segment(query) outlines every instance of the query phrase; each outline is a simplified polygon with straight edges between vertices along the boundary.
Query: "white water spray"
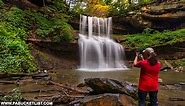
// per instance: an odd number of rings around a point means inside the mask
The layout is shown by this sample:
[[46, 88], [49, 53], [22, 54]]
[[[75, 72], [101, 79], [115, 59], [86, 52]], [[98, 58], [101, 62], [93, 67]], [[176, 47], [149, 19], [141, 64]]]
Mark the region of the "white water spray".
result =
[[112, 25], [112, 18], [104, 18], [90, 17], [81, 15], [80, 18], [80, 31], [78, 43], [79, 43], [80, 59], [80, 66], [78, 70], [89, 71], [99, 71], [118, 70], [124, 70], [128, 69], [125, 64], [124, 61], [124, 49], [121, 45], [117, 43], [113, 40], [111, 39]]

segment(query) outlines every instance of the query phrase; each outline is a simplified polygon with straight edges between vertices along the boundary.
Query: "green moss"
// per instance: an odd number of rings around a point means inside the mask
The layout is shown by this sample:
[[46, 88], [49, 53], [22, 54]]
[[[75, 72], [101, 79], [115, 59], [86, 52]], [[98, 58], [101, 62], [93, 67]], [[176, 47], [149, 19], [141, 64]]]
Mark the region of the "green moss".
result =
[[[58, 11], [54, 9], [52, 10], [51, 7], [46, 8], [45, 11], [39, 12], [32, 11], [28, 10], [22, 10], [14, 6], [10, 8], [10, 9], [3, 13], [4, 14], [6, 14], [0, 19], [3, 21], [5, 21], [16, 27], [20, 28], [24, 30], [29, 34], [29, 30], [35, 30], [31, 32], [36, 34], [36, 38], [45, 39], [50, 39], [58, 42], [65, 41], [71, 41], [73, 38], [73, 31], [72, 27], [68, 24], [66, 19], [66, 15], [63, 15], [63, 13], [57, 12]], [[49, 14], [42, 13], [44, 12], [48, 13], [47, 12], [47, 10]], [[49, 16], [53, 13], [53, 17]], [[53, 11], [51, 13], [50, 9], [51, 10]]]
[[4, 4], [5, 3], [1, 0], [0, 1], [0, 6], [3, 6]]
[[29, 48], [27, 43], [26, 45], [26, 38], [34, 36], [34, 38], [44, 39], [48, 39], [53, 40], [57, 42], [70, 41], [73, 39], [73, 30], [71, 26], [67, 23], [67, 14], [66, 16], [67, 10], [67, 6], [64, 2], [59, 0], [55, 0], [49, 5], [45, 6], [37, 11], [25, 10], [23, 10], [13, 5], [12, 6], [8, 4], [4, 5], [1, 4], [5, 4], [0, 0], [0, 14], [4, 14], [0, 16], [0, 72], [16, 73], [17, 72], [32, 72], [36, 70], [35, 60], [34, 59], [31, 54]]
[[73, 28], [68, 24], [63, 16], [59, 15], [52, 18], [51, 17], [49, 18], [48, 16], [41, 13], [31, 12], [33, 11], [29, 11], [26, 13], [29, 13], [30, 20], [35, 23], [37, 28], [35, 33], [36, 33], [38, 38], [45, 39], [50, 39], [57, 42], [66, 41], [71, 41], [73, 38]]
[[149, 46], [151, 47], [163, 45], [172, 45], [178, 42], [182, 42], [185, 41], [185, 29], [178, 29], [180, 30], [172, 31], [165, 31], [161, 32], [153, 31], [152, 33], [150, 32], [151, 30], [144, 33], [130, 35], [126, 37], [125, 42], [123, 42], [123, 45], [127, 45], [129, 47], [133, 49], [143, 49]]
[[64, 2], [66, 1], [58, 0], [53, 0], [52, 3], [54, 4], [50, 6], [54, 8], [58, 11], [63, 12], [67, 12], [69, 9], [68, 5]]
[[179, 59], [174, 62], [173, 61], [173, 66], [176, 67], [182, 66], [185, 67], [185, 58], [181, 59]]
[[14, 88], [10, 93], [12, 94], [8, 95], [5, 96], [1, 97], [0, 96], [0, 101], [5, 101], [14, 102], [18, 101], [17, 102], [22, 100], [23, 98], [22, 94], [19, 88]]
[[13, 27], [12, 25], [7, 23], [2, 23], [1, 21], [0, 26], [0, 62], [0, 72], [32, 72], [36, 70], [36, 67], [34, 63], [33, 57], [32, 57], [28, 48], [28, 46], [24, 40], [24, 36], [26, 36], [26, 32], [23, 30], [22, 29]]
[[16, 7], [11, 7], [10, 10], [9, 9], [6, 13], [5, 11], [4, 20], [8, 22], [12, 25], [16, 27], [18, 27], [22, 29], [28, 30], [31, 26], [32, 23], [30, 22], [29, 17], [28, 18], [26, 12]]
[[14, 6], [8, 9], [6, 6], [4, 6], [0, 8], [0, 13], [3, 14], [5, 14], [0, 17], [0, 72], [16, 73], [19, 72], [32, 72], [36, 70], [36, 66], [34, 62], [34, 60], [29, 50], [29, 48], [25, 41], [28, 35], [28, 29], [30, 25], [30, 24], [27, 18], [26, 17], [26, 13], [22, 10]]

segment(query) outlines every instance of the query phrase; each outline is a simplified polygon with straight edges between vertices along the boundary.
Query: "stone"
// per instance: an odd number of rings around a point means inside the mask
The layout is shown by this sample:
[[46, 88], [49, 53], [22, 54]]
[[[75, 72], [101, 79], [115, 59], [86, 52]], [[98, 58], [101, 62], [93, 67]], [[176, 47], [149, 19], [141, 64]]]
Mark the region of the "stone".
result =
[[160, 78], [158, 78], [158, 82], [161, 83], [164, 81]]
[[32, 75], [33, 80], [34, 79], [40, 79], [46, 77], [48, 77], [49, 79], [48, 75], [49, 77], [49, 74], [44, 72], [39, 72]]
[[135, 99], [137, 99], [137, 86], [136, 86], [131, 83], [126, 81], [124, 82], [120, 82], [116, 80], [112, 79], [102, 78], [88, 78], [84, 80], [87, 85], [88, 86], [93, 89], [93, 90], [92, 94], [96, 94], [109, 93], [119, 93], [128, 95], [134, 98]]
[[63, 96], [57, 96], [52, 98], [52, 102], [56, 103], [54, 104], [58, 104], [62, 103], [67, 104], [75, 100], [75, 99], [76, 98], [65, 95], [61, 95]]
[[113, 94], [108, 93], [104, 94], [96, 95], [92, 96], [88, 96], [82, 99], [77, 100], [70, 103], [69, 106], [136, 106], [134, 99], [124, 94]]
[[181, 88], [181, 86], [177, 85], [166, 85], [167, 89], [172, 90], [180, 90]]

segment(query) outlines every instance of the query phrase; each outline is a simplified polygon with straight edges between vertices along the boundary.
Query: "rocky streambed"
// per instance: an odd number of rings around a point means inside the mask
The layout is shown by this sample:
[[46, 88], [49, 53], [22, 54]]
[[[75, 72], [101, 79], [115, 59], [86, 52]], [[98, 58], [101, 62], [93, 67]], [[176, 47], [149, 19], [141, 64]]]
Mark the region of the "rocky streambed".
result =
[[[132, 69], [127, 71], [97, 72], [82, 72], [75, 70], [53, 70], [42, 72], [36, 74], [24, 76], [19, 77], [19, 75], [6, 78], [0, 79], [0, 85], [1, 97], [4, 95], [10, 95], [12, 89], [16, 88], [20, 89], [20, 91], [23, 97], [22, 101], [52, 101], [56, 105], [62, 106], [65, 105], [75, 106], [78, 105], [91, 106], [96, 104], [96, 106], [118, 106], [122, 105], [129, 106], [133, 106], [137, 105], [137, 85], [139, 74], [139, 70], [135, 69]], [[168, 105], [171, 106], [184, 106], [185, 102], [185, 78], [184, 80], [185, 73], [183, 72], [179, 73], [175, 72], [161, 72], [160, 75], [162, 80], [160, 83], [160, 88], [158, 97], [159, 99], [159, 105], [164, 106]]]

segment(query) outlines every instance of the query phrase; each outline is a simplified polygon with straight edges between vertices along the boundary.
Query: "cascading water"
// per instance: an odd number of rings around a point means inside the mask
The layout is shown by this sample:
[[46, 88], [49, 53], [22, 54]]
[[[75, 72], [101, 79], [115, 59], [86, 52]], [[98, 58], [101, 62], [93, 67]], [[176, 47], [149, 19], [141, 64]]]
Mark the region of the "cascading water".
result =
[[78, 44], [79, 42], [80, 58], [80, 65], [79, 70], [88, 71], [99, 71], [118, 70], [124, 70], [128, 69], [125, 64], [124, 61], [124, 49], [121, 45], [117, 43], [113, 40], [111, 38], [112, 26], [112, 18], [104, 18], [90, 17], [82, 15], [80, 17], [80, 30]]

